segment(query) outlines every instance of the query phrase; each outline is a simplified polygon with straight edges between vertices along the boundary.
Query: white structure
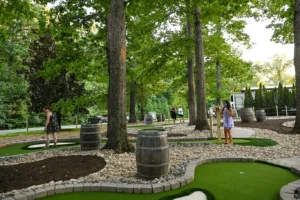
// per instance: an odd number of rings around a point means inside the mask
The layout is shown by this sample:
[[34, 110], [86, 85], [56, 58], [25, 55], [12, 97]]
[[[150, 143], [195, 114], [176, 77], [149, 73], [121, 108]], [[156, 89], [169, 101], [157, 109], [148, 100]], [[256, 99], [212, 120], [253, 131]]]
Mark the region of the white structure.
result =
[[[242, 89], [240, 94], [231, 94], [230, 97], [230, 103], [232, 108], [237, 110], [241, 110], [239, 109], [244, 108], [245, 90], [246, 89]], [[255, 99], [255, 94], [256, 90], [259, 90], [259, 87], [251, 87], [250, 89], [252, 93], [253, 99]], [[273, 90], [279, 86], [267, 86], [265, 87], [268, 91]], [[285, 87], [289, 89], [292, 89], [292, 85], [286, 85], [282, 87]]]

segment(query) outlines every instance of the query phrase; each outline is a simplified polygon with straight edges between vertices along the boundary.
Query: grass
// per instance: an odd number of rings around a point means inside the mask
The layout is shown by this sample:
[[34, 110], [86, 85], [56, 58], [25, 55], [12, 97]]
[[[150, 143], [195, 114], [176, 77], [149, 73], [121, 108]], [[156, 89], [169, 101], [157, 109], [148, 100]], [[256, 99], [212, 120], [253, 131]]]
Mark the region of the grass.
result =
[[[45, 135], [45, 131], [41, 130], [36, 130], [38, 131], [30, 131], [10, 133], [5, 134], [1, 134], [0, 137], [1, 138], [14, 137], [22, 135], [36, 135], [40, 134]], [[76, 128], [72, 129], [63, 129], [59, 131], [59, 133], [70, 132], [79, 132], [80, 130], [80, 128]]]
[[[38, 152], [48, 150], [52, 150], [60, 148], [64, 148], [69, 147], [76, 146], [78, 145], [78, 141], [76, 144], [72, 145], [61, 145], [54, 148], [51, 147], [47, 149], [40, 148], [36, 149], [26, 149], [26, 147], [33, 144], [37, 144], [38, 143], [33, 143], [25, 145], [23, 144], [14, 145], [2, 148], [0, 148], [0, 157], [7, 156], [11, 156], [21, 154], [25, 154], [34, 152]], [[41, 143], [43, 143], [42, 141]]]
[[[288, 170], [261, 163], [227, 162], [221, 162], [219, 163], [209, 163], [197, 167], [195, 173], [195, 178], [193, 182], [185, 186], [178, 189], [160, 193], [152, 194], [130, 194], [120, 193], [98, 192], [80, 192], [60, 194], [41, 198], [41, 200], [82, 200], [80, 199], [90, 200], [105, 199], [116, 200], [120, 199], [125, 200], [169, 200], [187, 193], [193, 192], [195, 190], [203, 190], [212, 195], [219, 200], [241, 200], [239, 199], [248, 200], [259, 199], [268, 200], [278, 200], [280, 188], [288, 183], [299, 179], [299, 176], [294, 174]], [[239, 173], [241, 172], [245, 172], [245, 174]], [[213, 199], [210, 195], [209, 199]]]
[[[59, 146], [55, 148], [43, 149], [26, 149], [26, 147], [32, 144], [36, 144], [38, 142], [33, 142], [35, 143], [25, 144], [27, 145], [22, 144], [14, 145], [2, 148], [0, 148], [0, 157], [5, 156], [10, 156], [19, 154], [23, 154], [48, 150], [52, 150], [57, 148], [61, 148], [72, 147], [70, 146], [72, 145], [64, 146]], [[272, 146], [278, 144], [270, 139], [260, 138], [241, 138], [239, 139], [234, 139], [234, 145], [255, 146], [261, 147]], [[216, 144], [218, 143], [218, 139], [209, 139], [207, 140], [175, 140], [169, 141], [169, 143], [173, 143], [194, 142], [206, 142], [208, 141], [214, 143], [212, 144]], [[73, 141], [78, 142], [77, 144], [71, 146], [79, 146], [78, 145], [79, 141], [80, 140], [75, 140]], [[107, 142], [102, 140], [101, 140], [102, 145], [103, 144]], [[134, 143], [137, 141], [132, 141], [130, 142]], [[43, 144], [43, 141], [39, 142]]]

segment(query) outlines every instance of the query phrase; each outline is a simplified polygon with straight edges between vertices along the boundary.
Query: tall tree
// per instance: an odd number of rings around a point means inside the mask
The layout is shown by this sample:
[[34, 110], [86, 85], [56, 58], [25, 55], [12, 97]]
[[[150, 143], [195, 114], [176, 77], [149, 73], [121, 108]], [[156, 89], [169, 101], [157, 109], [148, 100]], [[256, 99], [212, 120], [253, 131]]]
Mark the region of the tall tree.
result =
[[274, 30], [272, 38], [274, 40], [277, 42], [288, 43], [294, 43], [294, 64], [295, 68], [296, 88], [296, 110], [297, 108], [295, 124], [292, 131], [296, 133], [300, 133], [300, 89], [300, 0], [276, 1], [278, 0], [265, 0], [259, 2], [262, 7], [263, 11], [267, 17], [272, 19], [271, 23], [268, 27]]
[[294, 124], [293, 131], [299, 133], [300, 133], [300, 0], [295, 0], [294, 11], [294, 21], [293, 25], [294, 29], [294, 63], [295, 67], [296, 85], [296, 111], [297, 109], [296, 115], [295, 126]]
[[[196, 123], [196, 108], [195, 97], [194, 78], [193, 59], [193, 57], [191, 47], [192, 46], [188, 45], [186, 47], [187, 54], [187, 58], [188, 78], [188, 99], [189, 119], [189, 125], [195, 125]], [[192, 36], [192, 32], [191, 17], [191, 9], [190, 0], [187, 0], [185, 1], [186, 5], [186, 35], [187, 39], [190, 39]]]
[[103, 149], [113, 149], [116, 153], [129, 152], [133, 151], [134, 147], [130, 144], [127, 135], [126, 105], [126, 25], [125, 20], [126, 4], [124, 1], [116, 0], [111, 0], [108, 21], [108, 29], [109, 59], [109, 88], [108, 99], [109, 103], [108, 112], [108, 140]]
[[[134, 80], [134, 78], [132, 78], [133, 80], [131, 81], [130, 88], [130, 110], [129, 119], [129, 123], [135, 123], [137, 122], [136, 115], [136, 109], [135, 111], [136, 103], [136, 84]], [[133, 68], [137, 67], [136, 66], [136, 64], [135, 61], [132, 67]]]
[[199, 8], [195, 8], [194, 17], [194, 26], [195, 48], [195, 52], [196, 74], [196, 88], [197, 110], [197, 117], [195, 129], [198, 130], [202, 130], [209, 129], [207, 117], [206, 106], [206, 99], [205, 78], [204, 57], [203, 43], [202, 32], [202, 23], [200, 19], [200, 10]]

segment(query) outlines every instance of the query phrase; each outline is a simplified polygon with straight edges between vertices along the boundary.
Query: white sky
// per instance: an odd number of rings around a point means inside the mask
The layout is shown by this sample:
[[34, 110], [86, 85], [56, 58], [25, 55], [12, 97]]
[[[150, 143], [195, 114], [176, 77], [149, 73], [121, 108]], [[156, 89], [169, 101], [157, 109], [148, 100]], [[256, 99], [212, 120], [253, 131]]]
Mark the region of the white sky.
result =
[[[272, 29], [267, 29], [266, 27], [269, 23], [268, 21], [258, 22], [257, 22], [253, 20], [249, 20], [249, 22], [247, 26], [246, 27], [246, 32], [249, 34], [251, 38], [251, 42], [253, 42], [254, 43], [251, 49], [247, 50], [243, 50], [243, 53], [242, 58], [248, 61], [257, 62], [262, 62], [260, 63], [271, 61], [271, 57], [276, 54], [285, 54], [287, 59], [293, 59], [294, 55], [294, 46], [293, 44], [285, 45], [277, 43], [271, 41], [272, 31], [273, 33]], [[293, 68], [288, 71], [293, 74], [295, 73]]]

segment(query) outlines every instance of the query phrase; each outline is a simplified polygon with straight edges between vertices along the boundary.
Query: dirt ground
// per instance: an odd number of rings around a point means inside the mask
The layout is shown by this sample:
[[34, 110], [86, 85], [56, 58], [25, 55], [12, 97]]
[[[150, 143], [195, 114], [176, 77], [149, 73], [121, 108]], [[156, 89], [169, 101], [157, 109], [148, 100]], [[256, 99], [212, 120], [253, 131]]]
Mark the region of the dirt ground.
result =
[[[101, 170], [106, 164], [103, 158], [92, 156], [69, 156], [65, 157], [55, 157], [32, 163], [7, 166], [0, 166], [0, 193], [18, 189], [26, 188], [30, 186], [46, 183], [52, 181], [66, 180], [74, 178], [78, 178]], [[277, 119], [275, 120], [269, 120], [262, 122], [256, 122], [256, 121], [249, 123], [235, 122], [235, 126], [240, 127], [245, 127], [267, 129], [280, 133], [287, 134], [293, 129], [281, 125], [285, 122], [294, 120], [288, 119]], [[62, 138], [79, 137], [79, 132], [67, 132], [63, 133], [58, 133], [58, 137]], [[8, 142], [11, 140], [26, 140], [26, 135], [10, 138], [1, 138], [6, 141], [0, 141], [2, 142]], [[29, 135], [35, 139], [42, 139], [45, 135]], [[105, 130], [101, 130], [101, 138], [106, 136]]]
[[65, 157], [57, 157], [49, 158], [44, 160], [31, 163], [20, 164], [16, 165], [4, 166], [0, 166], [0, 193], [18, 189], [26, 188], [35, 185], [43, 184], [52, 181], [68, 180], [72, 178], [75, 179], [101, 170], [107, 164], [103, 158], [95, 156], [67, 156]]

